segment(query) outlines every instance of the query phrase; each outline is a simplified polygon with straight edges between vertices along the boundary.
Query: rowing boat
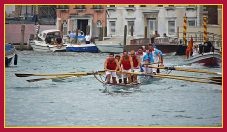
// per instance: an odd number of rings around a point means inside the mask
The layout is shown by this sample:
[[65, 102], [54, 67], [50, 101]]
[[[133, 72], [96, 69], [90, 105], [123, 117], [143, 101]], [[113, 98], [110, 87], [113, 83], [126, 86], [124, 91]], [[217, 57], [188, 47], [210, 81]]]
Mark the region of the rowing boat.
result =
[[105, 89], [104, 92], [112, 93], [112, 92], [116, 93], [120, 92], [121, 93], [131, 93], [131, 92], [140, 90], [140, 86], [142, 85], [151, 84], [153, 79], [155, 79], [151, 76], [138, 76], [138, 83], [130, 83], [126, 84], [122, 83], [107, 83], [105, 79], [105, 77], [100, 74], [99, 75], [95, 74], [94, 75], [95, 79], [101, 83]]

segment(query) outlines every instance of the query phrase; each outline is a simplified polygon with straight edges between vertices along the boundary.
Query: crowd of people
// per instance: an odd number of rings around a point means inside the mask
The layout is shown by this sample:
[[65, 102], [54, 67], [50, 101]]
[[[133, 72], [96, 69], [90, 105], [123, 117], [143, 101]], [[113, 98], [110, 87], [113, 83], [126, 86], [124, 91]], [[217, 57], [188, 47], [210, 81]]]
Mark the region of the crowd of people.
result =
[[163, 53], [152, 45], [153, 44], [149, 44], [147, 49], [146, 50], [145, 46], [140, 47], [137, 51], [132, 50], [129, 52], [125, 51], [124, 50], [122, 55], [115, 55], [114, 57], [114, 53], [110, 53], [108, 57], [106, 59], [104, 66], [104, 68], [106, 72], [106, 77], [107, 83], [114, 83], [112, 84], [121, 83], [127, 84], [130, 83], [138, 83], [138, 78], [136, 74], [130, 74], [128, 73], [137, 72], [153, 73], [157, 71], [155, 71], [151, 68], [148, 67], [149, 65], [156, 64], [163, 66]]

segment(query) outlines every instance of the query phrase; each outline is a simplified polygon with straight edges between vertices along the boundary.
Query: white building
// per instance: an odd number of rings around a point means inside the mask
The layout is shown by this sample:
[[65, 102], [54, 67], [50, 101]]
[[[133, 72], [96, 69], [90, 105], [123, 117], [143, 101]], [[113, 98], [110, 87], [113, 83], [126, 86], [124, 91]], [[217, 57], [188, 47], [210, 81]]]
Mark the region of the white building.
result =
[[115, 5], [110, 5], [108, 6], [107, 7], [107, 36], [110, 37], [115, 37], [114, 36], [118, 37], [122, 37], [124, 33], [124, 25], [127, 25], [128, 32], [128, 36], [131, 36], [131, 27], [133, 27], [133, 37], [136, 38], [140, 38], [144, 37], [145, 33], [145, 28], [147, 25], [147, 37], [151, 36], [156, 30], [162, 36], [165, 32], [167, 36], [176, 36], [178, 35], [178, 31], [182, 32], [181, 30], [183, 27], [183, 19], [186, 14], [187, 18], [187, 21], [188, 29], [198, 27], [202, 27], [203, 21], [203, 15], [207, 15], [207, 11], [205, 11], [206, 9], [202, 6], [184, 6], [176, 5], [178, 6], [168, 5], [134, 5], [136, 6], [130, 5], [121, 5], [113, 6]]

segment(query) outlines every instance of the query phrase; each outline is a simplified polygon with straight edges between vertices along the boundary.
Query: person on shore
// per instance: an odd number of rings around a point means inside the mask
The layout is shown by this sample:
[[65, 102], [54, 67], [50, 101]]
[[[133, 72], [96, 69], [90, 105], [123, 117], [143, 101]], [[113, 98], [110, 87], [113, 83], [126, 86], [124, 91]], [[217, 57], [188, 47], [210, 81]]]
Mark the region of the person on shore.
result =
[[[121, 65], [121, 71], [124, 72], [132, 72], [133, 70], [133, 62], [131, 56], [128, 55], [127, 51], [123, 51], [123, 53], [122, 57], [121, 57], [118, 65]], [[125, 74], [127, 73], [123, 74], [123, 80], [125, 84], [133, 82], [131, 80], [131, 74]], [[128, 82], [127, 80], [128, 77]]]
[[89, 34], [88, 33], [85, 37], [85, 40], [86, 44], [90, 44], [91, 38]]
[[112, 83], [115, 84], [117, 83], [116, 78], [116, 71], [119, 67], [118, 65], [118, 61], [114, 58], [114, 54], [112, 53], [110, 53], [105, 62], [104, 67], [104, 68], [106, 72], [107, 83], [109, 84], [112, 76]]
[[186, 51], [186, 59], [189, 59], [193, 53], [193, 39], [192, 36], [188, 44]]
[[74, 32], [70, 32], [69, 36], [70, 38], [70, 43], [73, 43], [75, 39], [75, 33]]
[[[141, 65], [139, 57], [136, 55], [134, 50], [131, 50], [130, 55], [132, 59], [133, 63], [133, 68], [134, 72], [140, 72], [140, 65]], [[137, 75], [133, 74], [135, 75], [132, 75], [132, 82], [134, 83], [138, 83]]]
[[[118, 82], [121, 83], [122, 83], [122, 73], [117, 72], [121, 70], [120, 69], [121, 66], [119, 64], [119, 68], [118, 66], [116, 74], [118, 78]], [[115, 59], [118, 61], [118, 65], [121, 57], [119, 56], [121, 55], [115, 55]]]

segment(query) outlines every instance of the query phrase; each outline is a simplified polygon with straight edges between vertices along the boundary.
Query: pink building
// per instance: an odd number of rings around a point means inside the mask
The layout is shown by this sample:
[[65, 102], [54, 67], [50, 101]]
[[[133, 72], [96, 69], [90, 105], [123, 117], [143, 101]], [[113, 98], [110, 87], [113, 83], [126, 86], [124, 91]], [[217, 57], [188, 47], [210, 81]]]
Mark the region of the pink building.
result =
[[97, 5], [74, 5], [76, 6], [68, 5], [64, 5], [62, 6], [57, 6], [57, 22], [56, 24], [58, 29], [61, 30], [64, 35], [65, 35], [69, 32], [67, 31], [76, 31], [76, 29], [80, 30], [84, 32], [84, 34], [89, 34], [93, 37], [97, 37], [101, 34], [103, 35], [104, 32], [103, 32], [106, 28], [106, 8], [105, 6]]

